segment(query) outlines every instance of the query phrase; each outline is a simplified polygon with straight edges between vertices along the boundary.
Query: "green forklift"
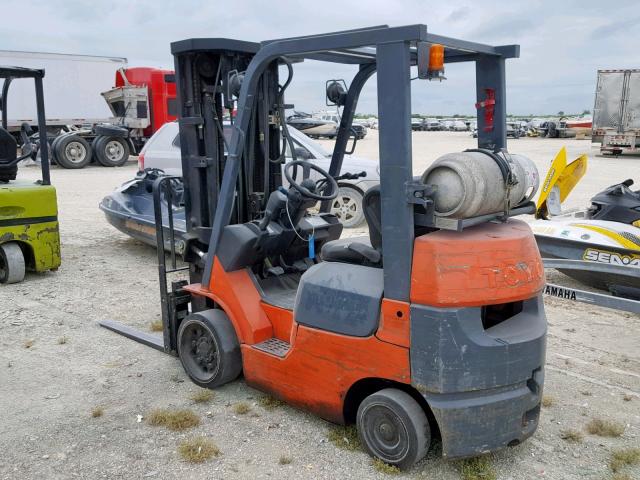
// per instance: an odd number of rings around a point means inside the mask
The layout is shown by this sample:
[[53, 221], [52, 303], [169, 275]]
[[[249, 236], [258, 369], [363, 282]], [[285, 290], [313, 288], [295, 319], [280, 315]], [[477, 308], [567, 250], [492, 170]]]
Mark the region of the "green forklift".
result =
[[[15, 67], [0, 66], [0, 78], [3, 82], [0, 103], [2, 114], [2, 126], [0, 130], [0, 284], [17, 283], [23, 280], [27, 270], [39, 272], [58, 269], [61, 262], [56, 190], [51, 184], [50, 177], [49, 150], [47, 142], [43, 87], [44, 70]], [[14, 80], [33, 79], [35, 84], [35, 98], [37, 110], [37, 134], [27, 122], [20, 125], [19, 138], [9, 132], [7, 109], [9, 88]], [[38, 159], [38, 150], [43, 178], [37, 181], [23, 180], [16, 180], [19, 162], [30, 158], [34, 160]], [[20, 143], [20, 155], [18, 155], [18, 143]]]

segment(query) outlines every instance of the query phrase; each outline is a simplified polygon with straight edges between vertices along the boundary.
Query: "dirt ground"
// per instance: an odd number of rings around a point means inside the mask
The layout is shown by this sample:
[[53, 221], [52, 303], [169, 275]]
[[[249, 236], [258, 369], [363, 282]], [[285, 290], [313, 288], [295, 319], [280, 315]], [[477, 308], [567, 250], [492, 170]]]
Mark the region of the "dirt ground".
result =
[[[240, 380], [218, 389], [210, 403], [196, 404], [188, 397], [197, 390], [182, 371], [179, 361], [96, 326], [99, 319], [114, 319], [145, 330], [160, 314], [155, 251], [121, 234], [108, 225], [97, 206], [101, 198], [133, 175], [137, 167], [133, 162], [122, 168], [91, 167], [79, 172], [54, 168], [52, 178], [58, 188], [63, 262], [58, 272], [28, 275], [25, 282], [0, 288], [0, 478], [166, 479], [253, 478], [382, 478], [365, 452], [340, 449], [327, 439], [332, 425], [285, 405], [269, 410], [260, 405], [261, 394]], [[613, 478], [608, 463], [613, 450], [640, 446], [640, 317], [584, 305], [571, 305], [557, 299], [545, 299], [549, 325], [545, 394], [548, 398], [537, 433], [524, 444], [490, 456], [498, 479], [598, 479]], [[532, 157], [543, 176], [558, 147], [566, 145], [572, 158], [583, 152], [591, 154], [589, 172], [570, 199], [569, 207], [586, 205], [590, 196], [603, 187], [630, 177], [640, 181], [640, 158], [599, 158], [588, 140], [517, 139], [509, 142], [510, 151]], [[475, 146], [468, 133], [416, 132], [413, 143], [416, 174], [441, 154]], [[190, 408], [200, 416], [200, 426], [183, 432], [173, 432], [138, 420], [157, 407]], [[176, 448], [181, 441], [199, 435], [208, 436], [221, 449], [221, 456], [195, 466], [180, 459]], [[400, 478], [460, 479], [460, 463], [440, 460], [437, 450]], [[586, 433], [585, 426], [593, 417], [618, 422], [626, 427], [621, 437], [601, 437]], [[377, 159], [377, 135], [375, 131], [358, 144], [357, 155]], [[580, 430], [585, 437], [577, 443], [561, 439], [560, 433], [567, 429]], [[234, 412], [234, 404], [247, 401], [251, 410], [243, 415]], [[22, 168], [22, 178], [37, 178], [37, 168]], [[640, 478], [640, 466], [625, 469], [630, 478]], [[103, 407], [103, 416], [92, 417], [93, 408]], [[285, 454], [292, 462], [281, 466], [279, 459]]]

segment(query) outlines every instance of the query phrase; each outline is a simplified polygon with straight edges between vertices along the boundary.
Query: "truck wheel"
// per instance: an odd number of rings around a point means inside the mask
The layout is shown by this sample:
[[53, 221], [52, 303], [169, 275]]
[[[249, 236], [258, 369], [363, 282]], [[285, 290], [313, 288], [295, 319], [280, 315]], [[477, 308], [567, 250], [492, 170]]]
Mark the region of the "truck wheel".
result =
[[7, 242], [9, 243], [0, 244], [0, 283], [17, 283], [22, 281], [25, 276], [25, 260], [22, 250], [18, 244], [14, 242]]
[[332, 202], [331, 212], [338, 218], [345, 228], [353, 228], [359, 226], [364, 221], [363, 200], [363, 195], [357, 190], [353, 188], [345, 186], [340, 186], [337, 197]]
[[392, 388], [387, 388], [379, 391], [365, 398], [359, 406], [357, 414], [357, 429], [361, 442], [369, 454], [401, 469], [408, 469], [425, 456], [430, 446], [431, 434], [428, 420], [421, 406], [406, 392]]
[[92, 156], [92, 151], [91, 147], [87, 141], [79, 135], [74, 134], [72, 135], [66, 135], [62, 137], [56, 142], [55, 151], [56, 160], [59, 165], [65, 168], [72, 169], [78, 169], [83, 168], [90, 163]]
[[185, 371], [194, 383], [204, 388], [213, 388], [224, 384], [236, 379], [242, 370], [242, 358], [239, 343], [233, 326], [224, 312], [218, 309], [212, 309], [191, 314], [183, 320], [178, 331], [177, 345], [179, 357]]
[[128, 142], [123, 137], [107, 136], [97, 136], [93, 143], [93, 146], [98, 162], [106, 167], [114, 167], [124, 165], [128, 160], [130, 153], [130, 148]]

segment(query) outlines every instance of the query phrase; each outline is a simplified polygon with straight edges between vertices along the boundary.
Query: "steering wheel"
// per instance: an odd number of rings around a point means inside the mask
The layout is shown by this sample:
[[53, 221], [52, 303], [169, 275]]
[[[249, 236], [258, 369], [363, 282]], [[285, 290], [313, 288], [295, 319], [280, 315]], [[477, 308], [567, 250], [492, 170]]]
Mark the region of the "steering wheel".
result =
[[[296, 190], [305, 197], [320, 201], [332, 200], [336, 198], [338, 194], [338, 186], [336, 180], [325, 171], [309, 161], [299, 160], [286, 163], [284, 169], [284, 174], [291, 187]], [[327, 183], [331, 185], [331, 195], [322, 195], [312, 192], [306, 187], [300, 184], [295, 181], [298, 166], [302, 166], [303, 170], [303, 183], [310, 178], [310, 170], [314, 170], [322, 176]], [[292, 178], [290, 171], [294, 166], [296, 169]]]

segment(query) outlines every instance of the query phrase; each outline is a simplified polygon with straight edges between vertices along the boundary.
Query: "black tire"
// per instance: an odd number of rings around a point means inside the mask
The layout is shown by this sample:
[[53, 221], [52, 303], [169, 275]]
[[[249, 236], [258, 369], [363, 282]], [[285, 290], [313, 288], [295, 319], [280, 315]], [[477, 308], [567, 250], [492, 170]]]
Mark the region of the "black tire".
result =
[[98, 162], [105, 167], [115, 167], [124, 165], [128, 161], [130, 153], [130, 146], [126, 139], [121, 137], [107, 136], [97, 136], [93, 143], [93, 148]]
[[0, 244], [0, 284], [8, 283], [8, 284], [21, 282], [25, 276], [26, 266], [23, 252], [17, 242], [7, 242], [9, 243]]
[[183, 320], [178, 331], [178, 355], [185, 371], [194, 383], [204, 388], [214, 388], [234, 380], [239, 376], [242, 370], [242, 358], [239, 343], [233, 326], [224, 312], [218, 309], [212, 309], [191, 314]]
[[61, 136], [56, 143], [55, 150], [55, 155], [58, 165], [68, 169], [78, 169], [83, 168], [91, 162], [92, 154], [92, 149], [88, 142], [80, 136], [75, 134]]
[[401, 469], [408, 469], [425, 456], [429, 448], [431, 440], [431, 433], [427, 417], [421, 406], [406, 392], [392, 388], [387, 388], [379, 391], [365, 398], [359, 406], [357, 414], [357, 426], [359, 437], [365, 449], [369, 454]]
[[59, 141], [62, 136], [62, 133], [61, 135], [54, 138], [51, 144], [51, 155], [50, 159], [52, 164], [58, 164], [56, 156], [56, 148]]

